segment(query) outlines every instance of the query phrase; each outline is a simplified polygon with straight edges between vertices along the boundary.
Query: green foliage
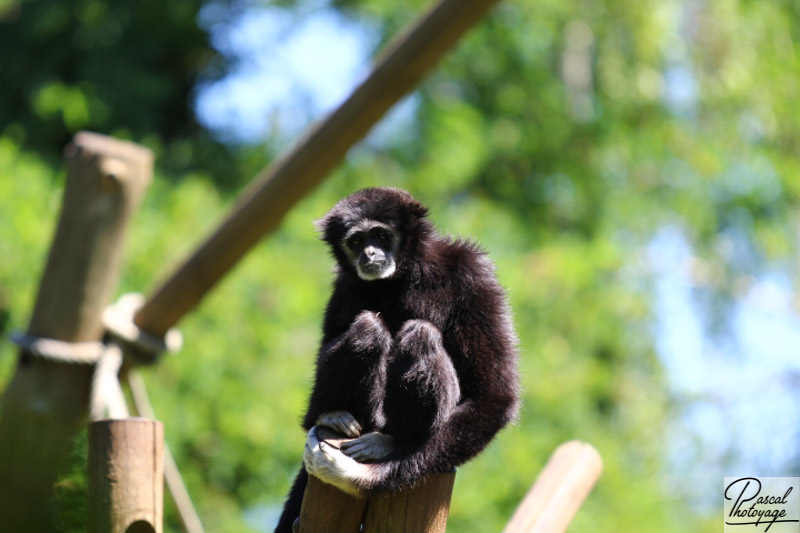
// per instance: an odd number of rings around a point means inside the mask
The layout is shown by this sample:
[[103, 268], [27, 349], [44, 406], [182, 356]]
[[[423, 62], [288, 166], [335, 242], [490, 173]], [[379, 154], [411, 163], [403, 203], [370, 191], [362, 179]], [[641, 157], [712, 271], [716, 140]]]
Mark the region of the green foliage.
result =
[[[720, 530], [715, 516], [700, 513], [665, 485], [666, 432], [674, 412], [654, 349], [650, 267], [642, 255], [655, 230], [667, 224], [681, 226], [696, 247], [706, 272], [696, 283], [725, 303], [734, 298], [737, 283], [770, 261], [783, 261], [797, 253], [793, 224], [800, 187], [796, 157], [800, 135], [797, 7], [795, 3], [646, 1], [570, 2], [546, 1], [501, 3], [488, 20], [469, 34], [418, 92], [419, 106], [414, 132], [387, 149], [362, 147], [325, 183], [292, 211], [276, 234], [256, 248], [180, 326], [187, 340], [185, 349], [146, 373], [151, 395], [183, 473], [209, 531], [247, 531], [246, 510], [277, 511], [300, 460], [304, 436], [299, 427], [320, 332], [319, 325], [329, 287], [331, 262], [310, 224], [342, 195], [367, 185], [402, 185], [431, 207], [435, 223], [445, 232], [476, 238], [489, 252], [512, 302], [521, 345], [524, 402], [519, 421], [457, 476], [449, 531], [462, 533], [500, 531], [555, 446], [574, 437], [594, 443], [606, 461], [602, 480], [576, 519], [574, 530], [611, 531]], [[208, 146], [189, 115], [186, 98], [211, 53], [195, 22], [197, 5], [189, 2], [81, 2], [70, 4], [43, 1], [11, 3], [0, 39], [2, 50], [22, 49], [44, 58], [33, 66], [25, 54], [8, 54], [0, 75], [5, 97], [1, 105], [0, 186], [0, 326], [24, 330], [58, 210], [63, 175], [60, 165], [32, 154], [29, 148], [56, 150], [75, 128], [90, 128], [129, 137], [156, 148], [160, 172], [131, 228], [120, 291], [148, 291], [214, 227], [234, 198], [229, 186], [264, 159], [251, 150], [229, 172], [228, 187], [215, 187], [230, 160]], [[333, 7], [390, 37], [428, 3], [378, 0], [341, 0]], [[58, 489], [63, 531], [80, 529], [80, 460]], [[744, 235], [755, 259], [748, 264], [729, 260], [723, 240], [733, 232]], [[13, 349], [0, 343], [0, 388], [13, 372]], [[175, 512], [168, 507], [167, 530], [177, 531]], [[694, 90], [693, 98], [680, 100], [679, 90]], [[298, 2], [277, 2], [289, 10]]]
[[137, 140], [156, 151], [160, 166], [167, 174], [176, 177], [199, 167], [222, 185], [237, 186], [255, 170], [243, 160], [238, 160], [236, 151], [217, 142], [195, 119], [191, 100], [197, 82], [222, 75], [224, 65], [208, 42], [208, 36], [197, 24], [198, 11], [203, 4], [187, 0], [165, 2], [157, 0], [108, 2], [101, 0], [62, 2], [49, 0], [0, 2], [0, 50], [4, 51], [0, 77], [4, 97], [0, 103], [0, 131], [28, 147], [55, 159], [74, 133], [83, 129]]

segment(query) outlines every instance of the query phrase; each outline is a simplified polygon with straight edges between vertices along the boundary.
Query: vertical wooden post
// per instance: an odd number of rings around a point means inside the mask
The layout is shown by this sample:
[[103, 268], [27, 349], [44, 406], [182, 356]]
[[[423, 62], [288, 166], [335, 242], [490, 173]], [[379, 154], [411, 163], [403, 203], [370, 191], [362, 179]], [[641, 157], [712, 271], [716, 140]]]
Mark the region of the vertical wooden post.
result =
[[[152, 177], [152, 153], [137, 145], [90, 133], [79, 133], [65, 151], [68, 174], [62, 209], [28, 331], [32, 334], [72, 342], [98, 340], [102, 334], [101, 312], [110, 299], [117, 282], [126, 227]], [[46, 531], [52, 528], [49, 505], [53, 483], [69, 449], [71, 440], [85, 421], [92, 370], [90, 366], [55, 363], [23, 353], [3, 399], [0, 417], [0, 522], [4, 531]]]
[[[303, 500], [300, 517], [300, 533], [359, 533], [364, 516], [368, 500], [364, 497], [355, 497], [321, 481], [310, 474]], [[349, 439], [325, 427], [319, 427], [318, 432], [319, 438], [334, 447], [339, 448], [341, 444]]]
[[89, 506], [88, 533], [161, 533], [163, 516], [163, 426], [161, 422], [140, 418], [129, 418], [117, 420], [101, 420], [89, 424], [88, 478], [89, 488]]
[[300, 533], [359, 533], [367, 502], [366, 498], [357, 498], [321, 481], [310, 474], [303, 501], [300, 519]]
[[[455, 472], [431, 475], [413, 487], [404, 491], [376, 495], [369, 498], [356, 498], [310, 475], [303, 501], [300, 518], [300, 533], [396, 533], [444, 533], [446, 525], [455, 476]], [[337, 448], [348, 439], [326, 428], [319, 428], [319, 438]]]
[[369, 501], [363, 530], [364, 533], [445, 533], [455, 476], [455, 472], [430, 476], [417, 486], [398, 493], [373, 496]]
[[578, 441], [568, 441], [557, 448], [505, 528], [503, 533], [561, 533], [565, 531], [602, 472], [602, 459], [595, 448], [589, 444]]
[[390, 533], [445, 533], [455, 475], [454, 473], [432, 475], [413, 488], [396, 493], [377, 495], [367, 499], [354, 497], [311, 476], [304, 496], [300, 518], [300, 533]]

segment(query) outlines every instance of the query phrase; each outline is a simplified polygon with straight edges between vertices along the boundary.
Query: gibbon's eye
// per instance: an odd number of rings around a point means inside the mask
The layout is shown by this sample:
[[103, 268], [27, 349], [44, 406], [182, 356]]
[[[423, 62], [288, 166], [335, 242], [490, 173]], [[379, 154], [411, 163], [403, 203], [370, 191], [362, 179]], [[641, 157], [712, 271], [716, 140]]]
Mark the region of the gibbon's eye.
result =
[[360, 247], [363, 242], [363, 237], [357, 234], [352, 236], [347, 240], [346, 244], [351, 250], [355, 250]]
[[384, 229], [378, 229], [375, 234], [378, 240], [382, 241], [380, 242], [386, 243], [390, 241], [391, 237], [390, 232]]

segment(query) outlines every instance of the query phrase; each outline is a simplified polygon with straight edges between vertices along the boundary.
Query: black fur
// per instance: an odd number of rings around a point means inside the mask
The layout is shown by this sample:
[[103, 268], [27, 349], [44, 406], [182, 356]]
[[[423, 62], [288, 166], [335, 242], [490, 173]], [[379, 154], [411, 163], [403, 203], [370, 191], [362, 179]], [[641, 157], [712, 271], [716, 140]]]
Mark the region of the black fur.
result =
[[[388, 457], [370, 465], [375, 476], [359, 488], [368, 493], [406, 488], [427, 474], [447, 472], [478, 454], [504, 425], [514, 418], [519, 404], [516, 339], [504, 293], [495, 278], [493, 264], [475, 244], [440, 236], [426, 217], [428, 210], [407, 193], [399, 189], [375, 188], [362, 190], [338, 202], [317, 224], [338, 262], [337, 276], [324, 319], [322, 346], [318, 355], [316, 377], [303, 427], [309, 431], [323, 411], [348, 410], [362, 426], [363, 432], [380, 431], [394, 436], [397, 447]], [[387, 224], [401, 234], [396, 271], [389, 279], [362, 281], [339, 246], [349, 228], [367, 218]], [[289, 532], [299, 510], [307, 478], [304, 468], [296, 479], [276, 532]]]

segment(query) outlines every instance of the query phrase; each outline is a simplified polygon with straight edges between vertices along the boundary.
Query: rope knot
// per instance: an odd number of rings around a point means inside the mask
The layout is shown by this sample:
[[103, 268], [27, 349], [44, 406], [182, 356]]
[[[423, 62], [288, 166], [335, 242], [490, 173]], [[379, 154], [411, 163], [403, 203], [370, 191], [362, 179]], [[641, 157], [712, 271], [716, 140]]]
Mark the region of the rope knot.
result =
[[33, 356], [61, 363], [94, 365], [90, 399], [90, 416], [94, 421], [105, 417], [124, 418], [129, 415], [119, 381], [119, 373], [125, 358], [135, 364], [154, 364], [163, 352], [176, 352], [182, 347], [182, 336], [177, 329], [170, 329], [162, 339], [139, 328], [134, 322], [134, 315], [144, 302], [143, 294], [129, 293], [120, 297], [116, 302], [105, 309], [102, 316], [106, 334], [104, 341], [70, 342], [37, 336], [30, 333], [13, 332], [9, 339], [23, 350]]
[[133, 357], [140, 364], [152, 364], [158, 361], [160, 355], [165, 352], [173, 353], [180, 350], [184, 341], [179, 330], [171, 328], [163, 338], [151, 334], [138, 327], [134, 321], [135, 314], [144, 303], [144, 295], [137, 293], [128, 293], [121, 296], [117, 301], [106, 308], [103, 313], [103, 323], [108, 335], [123, 347], [126, 355]]

